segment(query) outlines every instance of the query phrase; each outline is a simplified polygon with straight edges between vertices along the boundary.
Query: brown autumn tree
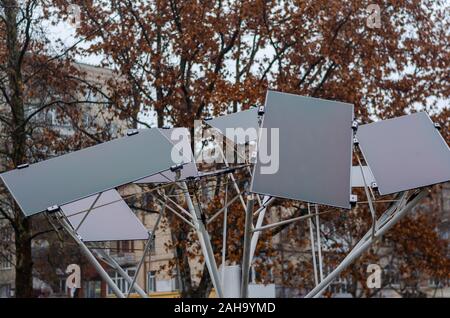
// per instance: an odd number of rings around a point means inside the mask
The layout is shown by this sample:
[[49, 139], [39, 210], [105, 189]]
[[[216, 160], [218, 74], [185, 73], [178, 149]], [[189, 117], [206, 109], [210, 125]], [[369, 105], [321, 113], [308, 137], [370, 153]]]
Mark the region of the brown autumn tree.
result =
[[[117, 69], [125, 80], [110, 82], [111, 87], [122, 99], [120, 106], [124, 116], [130, 116], [135, 124], [148, 122], [138, 113], [149, 114], [149, 110], [155, 111], [157, 125], [192, 126], [194, 119], [247, 108], [251, 105], [263, 103], [265, 90], [269, 88], [299, 94], [343, 101], [355, 104], [356, 118], [365, 123], [377, 118], [387, 118], [418, 110], [427, 110], [442, 127], [443, 136], [448, 141], [448, 108], [442, 107], [442, 102], [448, 99], [448, 81], [446, 75], [449, 65], [447, 28], [443, 1], [418, 0], [410, 1], [351, 1], [341, 2], [319, 1], [201, 1], [197, 0], [175, 1], [120, 1], [106, 0], [74, 1], [54, 0], [64, 17], [68, 15], [68, 4], [78, 4], [81, 11], [81, 23], [77, 31], [79, 35], [93, 41], [89, 48], [80, 52], [104, 55], [103, 65]], [[330, 220], [337, 223], [330, 227], [335, 235], [336, 228], [345, 231], [340, 235], [348, 235], [349, 225], [354, 240], [364, 229], [355, 229], [356, 219], [366, 224], [370, 215], [366, 208], [362, 207], [350, 214], [356, 217], [350, 220], [343, 212]], [[189, 257], [183, 244], [194, 239], [183, 227], [173, 227], [173, 238], [178, 250], [178, 256], [185, 264]], [[199, 288], [188, 293], [207, 295], [210, 285], [204, 273]], [[342, 254], [338, 246], [333, 246], [335, 253], [328, 261], [331, 267]], [[392, 232], [392, 242], [401, 242], [404, 234], [397, 229]], [[294, 276], [296, 264], [290, 263], [281, 265], [291, 270], [285, 275]], [[426, 233], [433, 228], [433, 222], [420, 222]], [[311, 272], [310, 260], [306, 259], [301, 266]], [[189, 282], [189, 268], [183, 268], [182, 276]], [[304, 214], [304, 209], [294, 208], [292, 215]], [[371, 11], [371, 4], [378, 4], [379, 13]], [[311, 283], [305, 280], [295, 284], [310, 287]], [[305, 246], [306, 240], [294, 240], [297, 245]], [[440, 239], [435, 235], [430, 244], [436, 244]], [[232, 250], [239, 256], [239, 243]], [[355, 272], [363, 273], [363, 267], [357, 266]], [[235, 214], [243, 215], [237, 204]], [[215, 244], [218, 260], [220, 244]], [[241, 230], [242, 220], [235, 226]], [[403, 226], [412, 226], [406, 220]], [[291, 226], [283, 231], [292, 232]], [[284, 281], [289, 282], [291, 277], [285, 277]], [[428, 260], [424, 265], [433, 266]], [[258, 248], [264, 249], [264, 241]], [[206, 214], [213, 215], [213, 209]]]
[[[53, 18], [48, 10], [49, 2], [34, 0], [21, 1], [11, 0], [1, 0], [0, 5], [0, 132], [0, 168], [2, 172], [14, 168], [23, 163], [32, 163], [75, 149], [110, 138], [108, 131], [99, 129], [96, 123], [92, 122], [88, 128], [82, 123], [82, 105], [114, 105], [113, 99], [106, 95], [102, 89], [86, 79], [84, 71], [75, 65], [72, 58], [72, 48], [54, 47], [47, 35], [44, 22]], [[32, 279], [33, 275], [32, 241], [52, 230], [40, 216], [25, 218], [18, 206], [2, 185], [0, 191], [0, 213], [2, 224], [12, 228], [14, 233], [14, 246], [10, 252], [14, 254], [15, 282], [16, 297], [32, 297], [33, 293]], [[88, 90], [92, 94], [97, 94], [104, 97], [100, 102], [89, 98]], [[64, 133], [62, 126], [71, 133]]]

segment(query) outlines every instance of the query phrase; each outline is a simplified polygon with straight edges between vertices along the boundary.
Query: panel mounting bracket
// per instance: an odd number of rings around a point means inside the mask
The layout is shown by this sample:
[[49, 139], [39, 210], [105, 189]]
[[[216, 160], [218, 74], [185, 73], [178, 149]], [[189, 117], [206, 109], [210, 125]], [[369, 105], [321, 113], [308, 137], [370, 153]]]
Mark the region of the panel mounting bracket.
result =
[[259, 106], [258, 109], [258, 116], [263, 116], [265, 112], [265, 107], [263, 106]]
[[49, 207], [45, 210], [50, 213], [54, 213], [58, 211], [59, 211], [60, 207], [58, 205], [54, 205]]
[[352, 207], [356, 205], [358, 199], [357, 195], [353, 194], [351, 194], [350, 197], [350, 203]]
[[139, 131], [135, 129], [131, 130], [128, 130], [127, 132], [127, 136], [130, 136], [135, 135], [139, 133]]
[[181, 163], [179, 164], [177, 164], [170, 167], [170, 171], [173, 172], [179, 171], [179, 170], [183, 169], [183, 164]]

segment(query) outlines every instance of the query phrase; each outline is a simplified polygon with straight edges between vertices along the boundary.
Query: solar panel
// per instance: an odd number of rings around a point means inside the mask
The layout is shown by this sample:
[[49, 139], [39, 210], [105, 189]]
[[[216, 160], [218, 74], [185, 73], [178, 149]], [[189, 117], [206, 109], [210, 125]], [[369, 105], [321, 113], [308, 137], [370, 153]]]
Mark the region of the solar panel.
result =
[[[176, 177], [176, 173], [169, 170], [163, 172], [141, 179], [134, 182], [134, 183], [138, 184], [161, 183], [168, 183], [177, 181]], [[197, 166], [193, 161], [184, 165], [180, 172], [180, 178], [177, 180], [185, 180], [190, 177], [196, 177], [198, 174]]]
[[[258, 147], [258, 159], [255, 165], [251, 186], [251, 191], [260, 194], [345, 208], [350, 208], [350, 175], [352, 155], [352, 137], [353, 105], [345, 103], [301, 96], [271, 91], [267, 92], [265, 111], [261, 129], [266, 129], [267, 134], [262, 133]], [[263, 145], [269, 145], [273, 153], [277, 145], [279, 149], [278, 170], [274, 173], [265, 173], [260, 169], [265, 166], [261, 161], [261, 150]], [[271, 132], [279, 128], [279, 142], [275, 144], [270, 144]], [[272, 154], [274, 160], [278, 156]]]
[[421, 112], [413, 114], [363, 125], [358, 128], [357, 135], [359, 146], [367, 163], [370, 168], [377, 183], [379, 193], [384, 195], [444, 182], [450, 181], [450, 149], [432, 122], [427, 113]]
[[[97, 200], [98, 194], [61, 206], [61, 210], [67, 217], [72, 226], [85, 242], [128, 240], [147, 240], [149, 235], [147, 230], [115, 189], [101, 193]], [[87, 211], [91, 206], [95, 202], [94, 208], [88, 213]]]
[[361, 167], [359, 166], [353, 166], [351, 169], [351, 186], [354, 187], [363, 187], [365, 186], [364, 181], [365, 178], [365, 181], [367, 186], [371, 186], [374, 181], [375, 183], [375, 180], [369, 167], [367, 166], [362, 166], [364, 175], [364, 180], [363, 178], [363, 174], [361, 172]]
[[44, 161], [32, 164], [27, 167], [6, 172], [0, 175], [5, 184], [21, 208], [24, 214], [28, 216], [41, 212], [54, 205], [61, 205], [75, 201], [102, 191], [126, 184], [150, 175], [166, 170], [174, 164], [171, 157], [172, 144], [157, 129], [142, 130], [137, 134], [120, 138]]
[[183, 157], [183, 162], [189, 162], [194, 161], [193, 155], [192, 153], [190, 133], [188, 129], [184, 127], [175, 127], [177, 128], [163, 129], [158, 129], [161, 133], [161, 134], [165, 136], [170, 143], [176, 147], [174, 149], [179, 150], [179, 154]]
[[[252, 141], [257, 139], [257, 134], [259, 126], [258, 121], [258, 108], [252, 108], [247, 110], [234, 113], [222, 116], [205, 121], [207, 124], [216, 129], [223, 135], [229, 139], [235, 142], [241, 141], [244, 142]], [[237, 136], [235, 139], [234, 135], [227, 136], [227, 129], [237, 129], [241, 128], [242, 130], [236, 132]], [[250, 130], [255, 133], [250, 135], [245, 136], [246, 131], [250, 131]]]
[[[188, 128], [173, 128], [169, 129], [160, 129], [161, 133], [173, 144], [176, 146], [187, 163], [183, 167], [180, 172], [180, 176], [179, 180], [184, 180], [190, 177], [194, 177], [198, 176], [198, 172], [197, 168], [192, 152], [191, 146], [189, 141], [190, 139], [190, 134]], [[176, 182], [176, 173], [169, 170], [163, 172], [141, 179], [135, 182], [137, 184], [159, 183]], [[180, 140], [178, 139], [180, 135], [185, 136]], [[184, 148], [187, 152], [185, 155], [182, 151]]]

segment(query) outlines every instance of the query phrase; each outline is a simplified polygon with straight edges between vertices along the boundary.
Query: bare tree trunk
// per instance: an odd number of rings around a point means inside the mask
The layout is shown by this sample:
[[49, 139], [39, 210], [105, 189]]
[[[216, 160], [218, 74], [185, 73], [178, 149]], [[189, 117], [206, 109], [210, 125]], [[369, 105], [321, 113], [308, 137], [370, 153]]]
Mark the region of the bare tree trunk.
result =
[[33, 297], [32, 272], [33, 264], [32, 259], [30, 234], [31, 232], [31, 222], [20, 214], [19, 211], [17, 220], [18, 218], [19, 231], [15, 232], [16, 265], [15, 289], [17, 298], [28, 298]]
[[[16, 166], [25, 162], [25, 144], [26, 140], [25, 131], [24, 100], [22, 74], [22, 63], [23, 55], [19, 47], [18, 41], [17, 14], [19, 5], [16, 0], [4, 0], [2, 3], [4, 8], [5, 18], [7, 50], [8, 55], [7, 68], [8, 83], [10, 94], [9, 106], [11, 107], [13, 124], [11, 137], [13, 145], [12, 161]], [[32, 281], [32, 261], [30, 232], [31, 230], [31, 221], [25, 218], [17, 205], [14, 205], [14, 209], [15, 217], [14, 221], [16, 224], [15, 230], [16, 278], [16, 297], [32, 297], [33, 292]]]

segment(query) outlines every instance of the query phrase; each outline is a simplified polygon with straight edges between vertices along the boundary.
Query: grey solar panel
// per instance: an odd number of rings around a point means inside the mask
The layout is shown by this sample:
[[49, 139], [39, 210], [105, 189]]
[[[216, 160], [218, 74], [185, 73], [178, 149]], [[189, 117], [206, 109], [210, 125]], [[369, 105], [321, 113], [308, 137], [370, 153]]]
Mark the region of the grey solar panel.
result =
[[369, 167], [367, 166], [362, 166], [364, 175], [364, 179], [363, 180], [363, 175], [361, 172], [361, 167], [359, 166], [353, 166], [351, 169], [351, 186], [354, 187], [363, 187], [365, 186], [364, 181], [366, 182], [366, 185], [370, 187], [375, 180]]
[[[242, 142], [246, 142], [258, 139], [257, 138], [257, 134], [259, 126], [258, 121], [258, 108], [252, 108], [247, 110], [229, 114], [208, 120], [206, 122], [207, 124], [216, 129], [223, 135], [232, 141], [237, 142], [238, 140], [237, 138], [241, 138]], [[238, 137], [236, 138], [232, 135], [227, 135], [227, 129], [239, 129], [243, 129], [240, 131], [236, 131]], [[245, 133], [248, 131], [253, 131], [256, 133], [248, 137], [256, 136], [253, 138], [246, 138]]]
[[[169, 170], [163, 172], [141, 179], [134, 182], [134, 183], [139, 184], [160, 183], [164, 183], [173, 182], [177, 181], [176, 177], [176, 173]], [[198, 172], [196, 164], [193, 161], [184, 165], [180, 172], [180, 176], [178, 180], [186, 180], [187, 178], [194, 177], [198, 176]]]
[[91, 147], [30, 165], [26, 168], [11, 170], [0, 175], [9, 190], [21, 208], [24, 214], [28, 216], [41, 212], [54, 205], [61, 205], [75, 201], [99, 192], [119, 186], [165, 170], [174, 164], [171, 158], [172, 145], [158, 130], [157, 129], [142, 130], [137, 134], [120, 138]]
[[191, 145], [191, 140], [190, 133], [188, 129], [184, 127], [175, 127], [177, 128], [161, 129], [157, 128], [161, 133], [161, 134], [165, 136], [169, 142], [175, 146], [175, 149], [177, 149], [182, 157], [184, 162], [189, 162], [194, 161]]
[[[251, 186], [252, 192], [278, 197], [310, 202], [345, 208], [350, 208], [350, 175], [352, 155], [352, 137], [353, 105], [345, 103], [301, 96], [271, 91], [267, 92], [265, 111], [261, 129], [267, 129], [268, 134], [262, 134], [258, 147], [259, 148], [258, 159], [255, 165]], [[260, 158], [262, 145], [268, 144], [272, 148], [277, 148], [269, 143], [271, 129], [279, 128], [279, 161], [278, 170], [274, 173], [264, 174], [261, 169], [265, 166], [261, 162]]]
[[[190, 177], [194, 177], [198, 176], [198, 172], [196, 164], [193, 156], [191, 147], [190, 142], [190, 134], [187, 128], [179, 127], [181, 128], [159, 129], [164, 136], [173, 144], [175, 144], [178, 150], [180, 150], [180, 155], [182, 155], [187, 163], [183, 167], [180, 172], [179, 180], [184, 180]], [[169, 170], [163, 172], [135, 181], [136, 184], [159, 183], [163, 183], [172, 182], [176, 181], [176, 173]], [[185, 155], [182, 151], [184, 148], [187, 152]], [[181, 139], [177, 139], [182, 135], [184, 137]]]
[[[98, 194], [61, 206], [61, 210], [67, 217], [72, 226], [85, 242], [94, 241], [143, 240], [149, 239], [147, 230], [115, 189], [102, 192], [97, 200]], [[95, 204], [90, 212], [87, 211], [95, 201]]]
[[383, 195], [421, 187], [448, 181], [450, 180], [450, 149], [432, 122], [427, 113], [421, 112], [413, 114], [363, 125], [358, 128], [357, 135], [360, 148], [367, 163], [370, 168], [377, 183], [379, 193]]

